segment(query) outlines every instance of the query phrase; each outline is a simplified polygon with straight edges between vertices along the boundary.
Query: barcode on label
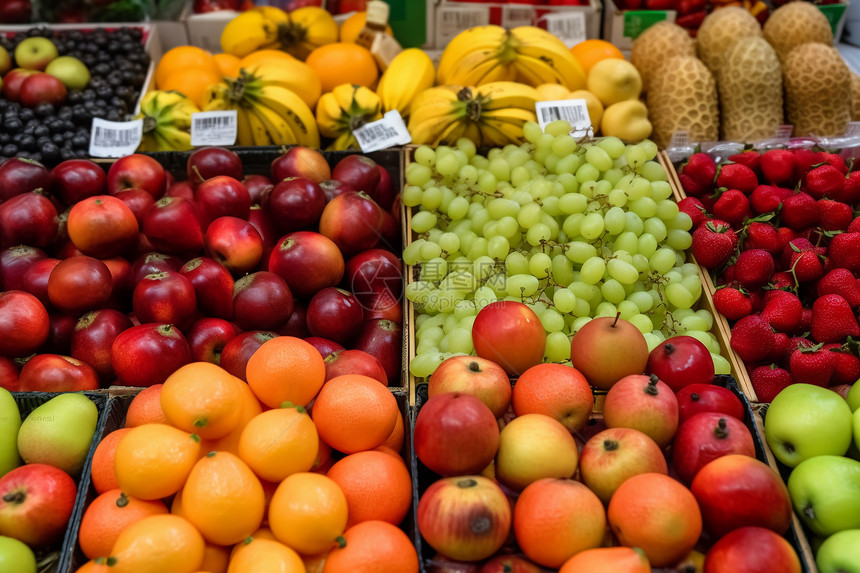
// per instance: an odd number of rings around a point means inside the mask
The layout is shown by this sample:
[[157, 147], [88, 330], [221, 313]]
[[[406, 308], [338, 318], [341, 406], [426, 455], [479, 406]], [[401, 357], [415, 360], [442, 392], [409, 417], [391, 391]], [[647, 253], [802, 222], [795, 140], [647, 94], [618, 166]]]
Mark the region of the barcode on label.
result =
[[531, 25], [533, 20], [534, 11], [531, 7], [508, 6], [504, 6], [502, 14], [502, 26], [506, 28], [512, 28], [525, 25]]
[[142, 119], [125, 122], [115, 122], [104, 120], [100, 118], [94, 118], [92, 123], [89, 152], [92, 157], [121, 157], [133, 153], [140, 143], [142, 136]]
[[399, 145], [404, 145], [411, 142], [411, 137], [402, 118], [397, 110], [393, 110], [386, 113], [382, 119], [369, 123], [352, 131], [362, 151], [366, 153]]
[[565, 12], [563, 13], [548, 14], [544, 16], [547, 31], [551, 33], [563, 41], [568, 48], [586, 40], [586, 26], [585, 17], [582, 12]]
[[237, 110], [226, 110], [224, 111], [198, 112], [191, 114], [192, 123], [191, 128], [191, 146], [213, 145], [218, 146], [235, 144], [238, 129]]
[[689, 144], [689, 136], [688, 132], [684, 131], [675, 131], [671, 137], [668, 147], [672, 148], [687, 147]]
[[103, 147], [122, 147], [130, 145], [134, 142], [137, 135], [133, 126], [131, 129], [114, 129], [97, 126], [94, 129], [94, 141], [96, 146]]
[[785, 140], [790, 139], [793, 131], [793, 125], [780, 125], [777, 129], [775, 134], [775, 138]]
[[586, 113], [584, 115], [579, 107], [549, 107], [540, 109], [541, 117], [541, 121], [548, 123], [559, 120], [565, 120], [574, 125], [578, 124], [589, 119]]
[[438, 12], [438, 17], [437, 24], [440, 36], [448, 39], [452, 38], [460, 32], [468, 28], [485, 25], [489, 24], [489, 12], [487, 8], [440, 8]]
[[355, 132], [356, 137], [360, 145], [366, 145], [374, 142], [380, 140], [392, 138], [396, 138], [398, 134], [397, 130], [381, 124], [368, 124], [366, 128]]
[[231, 118], [222, 116], [218, 116], [214, 117], [194, 117], [194, 128], [200, 130], [206, 130], [229, 126], [232, 122]]

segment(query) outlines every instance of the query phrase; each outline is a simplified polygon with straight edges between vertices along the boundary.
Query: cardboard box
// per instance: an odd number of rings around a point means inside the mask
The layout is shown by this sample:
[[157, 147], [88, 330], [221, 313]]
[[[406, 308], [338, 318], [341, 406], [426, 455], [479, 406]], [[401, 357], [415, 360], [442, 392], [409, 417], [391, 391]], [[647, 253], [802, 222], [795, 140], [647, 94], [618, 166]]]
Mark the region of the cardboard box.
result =
[[225, 10], [199, 14], [188, 14], [184, 22], [187, 32], [188, 40], [190, 44], [204, 49], [213, 53], [222, 53], [220, 39], [223, 31], [229, 21], [239, 14], [239, 12]]
[[674, 22], [677, 15], [676, 11], [642, 10], [620, 10], [612, 0], [605, 0], [605, 13], [602, 38], [612, 43], [628, 56], [632, 47], [633, 40], [646, 29], [657, 22], [665, 20]]

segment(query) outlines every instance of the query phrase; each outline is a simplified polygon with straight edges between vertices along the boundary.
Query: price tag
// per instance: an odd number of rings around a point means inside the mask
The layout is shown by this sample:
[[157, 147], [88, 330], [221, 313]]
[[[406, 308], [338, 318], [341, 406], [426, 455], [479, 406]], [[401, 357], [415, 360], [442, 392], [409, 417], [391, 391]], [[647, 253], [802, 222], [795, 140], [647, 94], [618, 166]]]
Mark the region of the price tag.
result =
[[591, 123], [585, 99], [570, 99], [568, 100], [561, 100], [536, 102], [535, 107], [539, 125], [543, 129], [551, 122], [559, 120], [567, 120], [571, 125], [571, 135], [578, 137], [586, 136], [591, 129]]
[[688, 132], [684, 131], [677, 131], [672, 134], [668, 147], [669, 148], [681, 148], [689, 146], [689, 136]]
[[397, 110], [393, 110], [386, 113], [382, 119], [368, 123], [353, 131], [363, 153], [367, 153], [395, 146], [408, 144], [412, 141], [411, 136], [402, 118]]
[[546, 30], [551, 33], [563, 41], [569, 49], [587, 39], [585, 15], [583, 11], [565, 11], [567, 12], [548, 13], [543, 18], [546, 22]]
[[531, 26], [533, 21], [534, 9], [528, 6], [507, 5], [502, 7], [502, 15], [501, 26], [509, 29], [521, 26]]
[[672, 134], [666, 150], [666, 152], [672, 162], [676, 162], [684, 159], [690, 156], [694, 150], [689, 138], [689, 133], [686, 131], [677, 131]]
[[774, 136], [775, 139], [783, 141], [788, 141], [791, 137], [793, 130], [793, 125], [782, 125], [778, 126]]
[[117, 122], [109, 121], [99, 118], [93, 118], [89, 150], [89, 154], [94, 157], [113, 158], [126, 156], [134, 153], [141, 142], [143, 131], [143, 118], [125, 122]]
[[191, 114], [191, 146], [213, 146], [234, 145], [237, 135], [237, 110], [232, 110], [220, 111], [198, 112]]
[[480, 26], [489, 24], [489, 7], [449, 7], [447, 6], [438, 8], [436, 21], [437, 29], [437, 43], [441, 45], [445, 44], [460, 32], [471, 27]]

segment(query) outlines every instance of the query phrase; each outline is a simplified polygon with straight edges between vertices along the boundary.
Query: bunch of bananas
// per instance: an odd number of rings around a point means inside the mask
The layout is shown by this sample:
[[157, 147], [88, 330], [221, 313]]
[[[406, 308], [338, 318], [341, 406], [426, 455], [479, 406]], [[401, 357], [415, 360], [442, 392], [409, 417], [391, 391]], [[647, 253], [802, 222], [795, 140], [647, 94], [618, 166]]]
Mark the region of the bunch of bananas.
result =
[[237, 144], [242, 146], [299, 145], [314, 148], [320, 148], [319, 131], [312, 111], [302, 98], [289, 88], [293, 79], [277, 65], [262, 65], [249, 69], [241, 68], [238, 78], [226, 78], [207, 89], [204, 111], [225, 110], [236, 110], [238, 123]]
[[153, 90], [146, 93], [141, 100], [139, 118], [143, 119], [143, 136], [137, 151], [145, 152], [150, 151], [183, 151], [191, 148], [191, 115], [199, 110], [192, 100], [177, 91], [167, 91]]
[[321, 135], [334, 139], [328, 150], [344, 150], [359, 147], [353, 131], [365, 124], [382, 118], [380, 97], [367, 87], [350, 84], [343, 84], [336, 87], [330, 92], [323, 94], [319, 99], [316, 110], [316, 119]]
[[241, 58], [257, 50], [268, 49], [282, 50], [302, 60], [306, 59], [310, 52], [317, 47], [338, 41], [339, 31], [338, 26], [331, 14], [321, 7], [309, 6], [299, 8], [288, 13], [278, 8], [269, 6], [259, 6], [241, 13], [231, 20], [223, 30], [220, 41], [223, 51]]
[[523, 26], [508, 30], [499, 26], [488, 25], [469, 28], [460, 33], [451, 40], [442, 53], [437, 73], [437, 84], [445, 85], [479, 86], [483, 84], [498, 81], [514, 81], [536, 86], [547, 83], [561, 84], [571, 90], [584, 89], [586, 84], [586, 76], [581, 66], [563, 42], [555, 36], [543, 29], [532, 26]]
[[430, 57], [423, 50], [416, 48], [410, 48], [401, 52], [393, 58], [388, 67], [382, 75], [377, 87], [376, 92], [380, 99], [384, 113], [396, 109], [404, 119], [409, 116], [411, 104], [417, 95], [435, 84], [435, 67]]
[[523, 141], [523, 124], [528, 121], [536, 121], [535, 103], [541, 99], [536, 89], [522, 83], [507, 81], [496, 81], [477, 86], [464, 87], [451, 85], [432, 87], [419, 94], [412, 103], [408, 128], [414, 143], [434, 146], [454, 144], [461, 136], [470, 139], [480, 146], [503, 146], [509, 143], [519, 143]]

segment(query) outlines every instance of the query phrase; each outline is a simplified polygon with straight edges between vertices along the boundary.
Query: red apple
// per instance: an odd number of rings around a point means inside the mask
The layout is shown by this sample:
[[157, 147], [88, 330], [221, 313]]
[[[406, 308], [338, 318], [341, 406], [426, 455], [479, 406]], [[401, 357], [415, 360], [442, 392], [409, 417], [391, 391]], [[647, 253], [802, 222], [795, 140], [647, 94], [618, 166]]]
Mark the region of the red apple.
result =
[[108, 170], [106, 181], [108, 193], [113, 195], [122, 190], [130, 188], [140, 188], [150, 193], [156, 200], [163, 196], [166, 190], [167, 177], [164, 169], [158, 161], [149, 156], [141, 154], [132, 154], [116, 160]]
[[179, 271], [183, 264], [183, 260], [173, 255], [155, 252], [147, 252], [139, 256], [132, 264], [132, 284], [136, 284], [145, 276], [152, 273], [171, 271]]
[[99, 376], [93, 367], [86, 363], [73, 357], [56, 354], [38, 354], [26, 362], [21, 369], [19, 376], [19, 385], [20, 391], [54, 392], [71, 392], [95, 390], [99, 388]]
[[192, 361], [190, 348], [182, 332], [171, 324], [146, 323], [127, 329], [118, 335], [111, 348], [111, 363], [120, 385], [147, 387], [164, 382], [168, 376], [182, 366]]
[[480, 476], [445, 477], [430, 485], [420, 498], [416, 514], [417, 525], [420, 533], [429, 546], [445, 556], [464, 561], [479, 561], [492, 555], [505, 543], [511, 527], [511, 509], [507, 498], [499, 486], [489, 479]]
[[199, 210], [204, 227], [210, 222], [220, 217], [229, 216], [247, 220], [250, 213], [251, 201], [250, 195], [245, 187], [238, 179], [224, 175], [220, 175], [208, 179], [198, 184], [195, 193], [195, 203]]
[[374, 319], [365, 321], [358, 336], [353, 345], [355, 349], [366, 352], [377, 359], [385, 372], [389, 385], [395, 386], [399, 384], [401, 378], [402, 348], [403, 336], [400, 324], [389, 320], [381, 319]]
[[111, 362], [111, 346], [119, 334], [133, 326], [131, 320], [122, 312], [112, 309], [101, 309], [86, 313], [78, 320], [71, 337], [70, 350], [71, 356], [92, 366], [98, 374], [103, 382], [110, 383], [115, 376]]
[[300, 146], [294, 146], [273, 160], [271, 164], [271, 180], [276, 183], [292, 177], [302, 177], [318, 183], [331, 178], [331, 169], [324, 155], [319, 150]]
[[37, 261], [32, 264], [25, 273], [22, 279], [22, 284], [21, 288], [16, 290], [23, 290], [37, 297], [46, 306], [50, 305], [47, 288], [49, 277], [54, 268], [60, 261], [60, 259], [50, 258], [46, 258]]
[[335, 243], [321, 234], [309, 231], [301, 231], [285, 235], [277, 243], [270, 255], [268, 262], [268, 270], [277, 274], [285, 280], [296, 297], [302, 299], [309, 299], [324, 288], [338, 285], [343, 277], [345, 266], [343, 256]]
[[[271, 215], [259, 205], [252, 205], [249, 212], [248, 220], [260, 235], [264, 248], [264, 253], [260, 265], [268, 265], [270, 254], [279, 236], [278, 232]], [[269, 270], [267, 268], [260, 270]]]
[[668, 338], [656, 346], [649, 354], [645, 372], [649, 374], [654, 374], [676, 392], [690, 384], [710, 384], [714, 377], [714, 364], [710, 352], [702, 342], [690, 336], [681, 335]]
[[292, 295], [287, 284], [279, 275], [266, 271], [260, 271], [246, 275], [235, 282], [233, 298], [233, 320], [241, 330], [276, 330], [285, 324], [293, 312], [294, 303]]
[[131, 210], [135, 217], [140, 228], [142, 228], [144, 215], [149, 208], [155, 203], [155, 199], [149, 193], [144, 190], [135, 188], [131, 188], [118, 192], [113, 196], [120, 200]]
[[202, 250], [204, 243], [203, 228], [201, 224], [200, 213], [196, 203], [179, 197], [169, 197], [165, 196], [160, 199], [144, 212], [141, 229], [154, 248], [161, 252], [171, 254], [193, 254]]
[[621, 427], [634, 428], [644, 433], [654, 440], [661, 448], [666, 447], [672, 440], [678, 427], [678, 405], [676, 397], [669, 387], [655, 376], [629, 375], [617, 381], [607, 392], [604, 403], [604, 420], [608, 428]]
[[20, 90], [23, 83], [29, 76], [39, 73], [38, 71], [24, 68], [15, 68], [7, 72], [3, 77], [3, 95], [9, 100], [15, 102], [20, 101]]
[[168, 187], [165, 196], [176, 197], [180, 197], [187, 200], [192, 201], [194, 200], [194, 187], [190, 180], [184, 180], [179, 182], [174, 183]]
[[[615, 317], [601, 317], [593, 319], [581, 327], [574, 335], [571, 341], [571, 359], [573, 366], [582, 372], [591, 385], [599, 389], [608, 390], [612, 385], [625, 376], [643, 373], [647, 364], [649, 353], [645, 338], [636, 326], [620, 317], [620, 314]], [[623, 354], [618, 352], [618, 348], [624, 348]]]
[[690, 484], [698, 471], [707, 463], [721, 456], [729, 454], [740, 454], [755, 458], [755, 446], [749, 429], [737, 418], [714, 412], [704, 412], [692, 416], [679, 426], [673, 443], [672, 456], [673, 468], [682, 482]]
[[130, 295], [133, 287], [132, 278], [132, 265], [127, 259], [120, 257], [113, 257], [101, 260], [109, 269], [112, 279], [113, 286], [111, 294], [111, 301], [123, 309], [130, 304]]
[[530, 367], [542, 362], [546, 341], [546, 334], [536, 314], [523, 303], [510, 301], [498, 301], [489, 304], [480, 310], [473, 324], [472, 337], [477, 356], [497, 363], [511, 376], [519, 375]]
[[79, 316], [87, 311], [103, 307], [110, 297], [112, 289], [112, 277], [108, 268], [103, 262], [98, 259], [83, 255], [78, 255], [63, 260], [55, 266], [49, 277], [48, 284], [48, 295], [51, 302], [57, 309], [68, 314]]
[[12, 470], [0, 478], [0, 535], [16, 538], [32, 547], [47, 547], [59, 541], [67, 528], [73, 509], [77, 492], [77, 487], [73, 479], [63, 470], [46, 464], [33, 463], [24, 465]]
[[234, 280], [228, 269], [220, 263], [209, 257], [197, 257], [185, 263], [178, 272], [189, 279], [195, 290], [198, 308], [207, 315], [228, 320], [233, 317], [233, 306]]
[[319, 183], [319, 185], [325, 197], [327, 204], [336, 197], [341, 194], [348, 191], [358, 191], [350, 185], [344, 182], [330, 179]]
[[56, 106], [65, 101], [67, 94], [67, 90], [63, 82], [51, 74], [43, 73], [38, 73], [27, 76], [21, 84], [19, 90], [18, 97], [22, 105], [33, 108], [42, 103], [48, 103]]
[[67, 230], [70, 239], [77, 249], [86, 255], [98, 258], [107, 258], [120, 255], [136, 240], [139, 229], [138, 222], [133, 212], [122, 200], [110, 195], [99, 195], [84, 199], [75, 204], [68, 213]]
[[396, 193], [396, 189], [393, 184], [388, 170], [380, 165], [376, 165], [380, 176], [375, 191], [371, 195], [374, 199], [384, 210], [389, 211], [393, 204]]
[[337, 350], [328, 355], [324, 359], [326, 372], [325, 381], [344, 374], [360, 374], [377, 380], [384, 385], [388, 387], [388, 379], [386, 373], [377, 359], [364, 351], [351, 349], [349, 350]]
[[402, 293], [403, 283], [402, 266], [398, 257], [389, 251], [381, 249], [369, 249], [354, 256], [346, 263], [346, 275], [349, 288], [366, 308], [380, 293], [387, 292], [388, 299], [395, 303], [399, 302]]
[[272, 181], [266, 176], [258, 174], [250, 174], [245, 176], [242, 182], [248, 191], [253, 205], [260, 205], [262, 201], [262, 197], [266, 193], [267, 189], [273, 186]]
[[189, 155], [186, 166], [188, 180], [195, 186], [213, 177], [220, 176], [228, 176], [238, 180], [243, 179], [243, 165], [240, 157], [234, 151], [221, 147], [205, 147], [196, 150]]
[[326, 205], [325, 196], [317, 183], [310, 179], [302, 177], [290, 177], [276, 183], [262, 198], [262, 205], [271, 215], [277, 227], [284, 233], [290, 233], [311, 227], [317, 223]]
[[379, 242], [385, 221], [385, 213], [367, 193], [360, 191], [358, 192], [345, 192], [339, 195], [326, 204], [319, 221], [319, 231], [335, 243], [347, 258], [360, 252], [374, 247]]
[[345, 290], [333, 287], [328, 287], [318, 292], [311, 300], [308, 305], [307, 318], [307, 327], [312, 335], [327, 338], [342, 344], [347, 345], [357, 337], [362, 327], [363, 317], [361, 306], [353, 294]]
[[45, 353], [67, 355], [70, 353], [70, 346], [72, 334], [77, 321], [77, 317], [66, 314], [53, 312], [55, 313], [49, 313], [49, 334], [44, 344], [36, 351], [41, 354]]
[[11, 392], [19, 392], [18, 383], [19, 372], [14, 360], [4, 356], [0, 356], [0, 388], [3, 388]]
[[704, 573], [772, 573], [778, 571], [782, 573], [800, 573], [802, 570], [799, 558], [789, 542], [782, 536], [768, 529], [757, 527], [742, 527], [731, 532], [719, 539], [706, 554], [704, 565]]
[[580, 456], [579, 465], [582, 480], [606, 505], [616, 489], [628, 478], [643, 473], [655, 473], [668, 474], [667, 462], [660, 447], [649, 436], [635, 429], [618, 427], [606, 429], [592, 436], [586, 443]]
[[148, 274], [135, 285], [132, 300], [133, 311], [140, 323], [165, 323], [177, 325], [181, 329], [189, 326], [197, 308], [195, 289], [190, 280], [180, 273], [173, 271]]
[[247, 363], [253, 353], [265, 342], [278, 336], [276, 332], [255, 330], [243, 332], [227, 342], [221, 352], [221, 357], [220, 366], [231, 374], [247, 382], [246, 375], [246, 369]]
[[[50, 185], [51, 180], [49, 172], [44, 165], [34, 160], [22, 158], [10, 158], [0, 164], [0, 203], [17, 195], [34, 191], [41, 189], [47, 191]], [[9, 85], [9, 75], [14, 72], [9, 72], [4, 78], [4, 88]]]
[[50, 331], [49, 316], [45, 306], [33, 295], [23, 291], [11, 290], [0, 293], [0, 356], [13, 357], [24, 357], [37, 350], [47, 339]]
[[24, 285], [25, 281], [24, 278], [30, 267], [38, 262], [47, 258], [47, 254], [41, 249], [25, 245], [16, 245], [0, 251], [0, 291], [7, 290], [25, 290]]
[[380, 172], [378, 168], [378, 164], [372, 159], [366, 156], [358, 154], [353, 154], [341, 159], [334, 167], [330, 178], [347, 183], [358, 191], [363, 191], [375, 199], [376, 190], [380, 180]]
[[343, 346], [333, 341], [320, 337], [309, 336], [303, 339], [316, 348], [324, 359], [332, 354], [332, 353], [345, 350]]
[[221, 354], [227, 343], [238, 335], [239, 331], [235, 325], [223, 319], [205, 317], [198, 320], [190, 327], [187, 337], [193, 361], [200, 362], [210, 362], [214, 364], [220, 364]]
[[307, 306], [299, 301], [294, 300], [294, 309], [292, 314], [285, 325], [278, 330], [278, 334], [285, 336], [292, 336], [298, 338], [307, 338], [312, 336], [307, 327]]
[[57, 236], [59, 225], [59, 221], [57, 209], [51, 201], [39, 192], [27, 192], [13, 197], [0, 204], [0, 247], [6, 247], [16, 245], [28, 245], [32, 247], [46, 247], [52, 244]]
[[745, 416], [744, 406], [740, 399], [729, 389], [711, 384], [692, 384], [686, 386], [676, 393], [679, 405], [679, 423], [683, 423], [687, 419], [698, 413], [705, 412], [719, 412], [733, 417], [743, 421]]
[[470, 394], [478, 398], [490, 408], [496, 418], [502, 417], [510, 405], [512, 392], [510, 380], [504, 370], [497, 364], [489, 360], [477, 357], [465, 356], [454, 356], [445, 360], [430, 377], [428, 383], [428, 396], [432, 397], [443, 393], [454, 392]]
[[106, 172], [97, 163], [84, 159], [69, 159], [57, 164], [50, 172], [52, 183], [52, 193], [67, 205], [71, 205], [81, 200], [91, 196], [107, 194], [106, 181]]
[[364, 313], [365, 321], [381, 319], [387, 320], [398, 323], [403, 323], [403, 310], [401, 300], [394, 299], [389, 291], [385, 290], [382, 292], [372, 295], [362, 303]]
[[212, 258], [223, 265], [234, 275], [241, 275], [253, 270], [261, 260], [263, 252], [263, 245], [261, 237], [251, 223], [240, 218], [227, 216], [214, 219], [205, 232], [204, 241], [206, 253]]
[[516, 555], [496, 555], [484, 563], [477, 573], [543, 573], [543, 569], [524, 558]]

